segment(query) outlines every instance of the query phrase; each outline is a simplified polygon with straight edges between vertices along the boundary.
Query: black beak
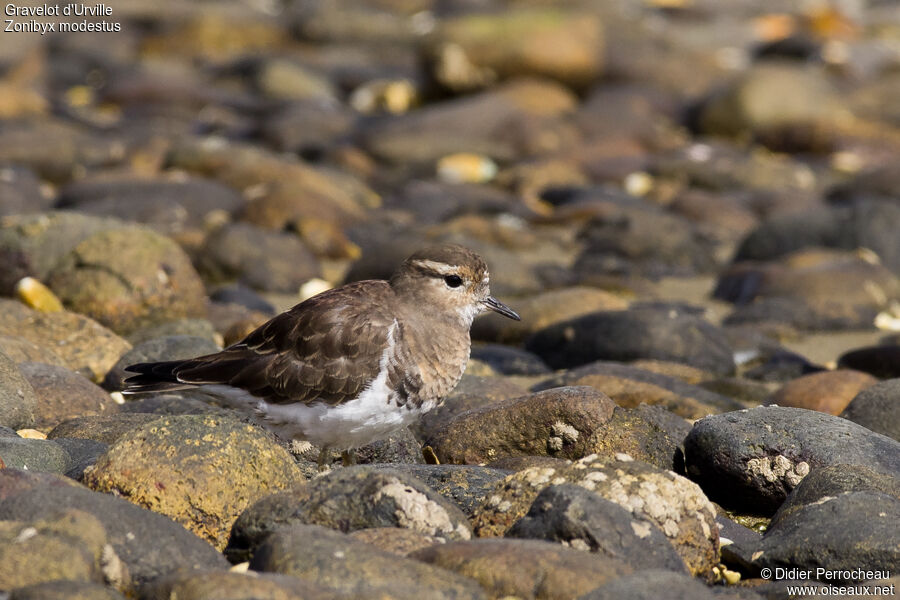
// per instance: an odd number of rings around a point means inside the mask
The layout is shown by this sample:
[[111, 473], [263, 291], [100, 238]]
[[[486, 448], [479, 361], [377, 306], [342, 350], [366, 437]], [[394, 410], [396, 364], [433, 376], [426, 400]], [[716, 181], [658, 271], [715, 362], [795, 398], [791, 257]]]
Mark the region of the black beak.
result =
[[488, 308], [504, 316], [517, 321], [521, 320], [520, 316], [510, 308], [490, 295], [483, 303]]

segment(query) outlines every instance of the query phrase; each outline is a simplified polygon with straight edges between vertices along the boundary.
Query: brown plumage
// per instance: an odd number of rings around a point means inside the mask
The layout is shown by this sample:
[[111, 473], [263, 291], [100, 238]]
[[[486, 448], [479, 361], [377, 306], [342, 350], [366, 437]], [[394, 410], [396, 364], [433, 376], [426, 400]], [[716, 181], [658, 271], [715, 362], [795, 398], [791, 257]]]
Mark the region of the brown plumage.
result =
[[271, 319], [239, 342], [217, 353], [186, 360], [135, 364], [126, 369], [137, 374], [127, 379], [125, 393], [160, 392], [207, 386], [232, 400], [228, 404], [245, 409], [282, 435], [309, 440], [320, 445], [349, 448], [382, 437], [433, 407], [457, 384], [465, 368], [470, 348], [469, 330], [473, 317], [487, 308], [515, 319], [519, 316], [490, 296], [488, 270], [480, 256], [461, 246], [445, 245], [422, 249], [404, 262], [389, 281], [361, 281], [324, 292]]

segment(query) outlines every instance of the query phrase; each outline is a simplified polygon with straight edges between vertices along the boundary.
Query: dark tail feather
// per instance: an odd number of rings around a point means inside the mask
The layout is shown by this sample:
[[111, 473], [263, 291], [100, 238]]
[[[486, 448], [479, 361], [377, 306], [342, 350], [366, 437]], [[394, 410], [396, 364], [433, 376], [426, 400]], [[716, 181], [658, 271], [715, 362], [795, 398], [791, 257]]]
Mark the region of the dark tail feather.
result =
[[195, 385], [179, 381], [174, 371], [186, 361], [168, 361], [166, 362], [144, 363], [133, 364], [125, 368], [126, 372], [137, 373], [124, 381], [126, 387], [122, 392], [126, 394], [183, 390], [196, 387]]

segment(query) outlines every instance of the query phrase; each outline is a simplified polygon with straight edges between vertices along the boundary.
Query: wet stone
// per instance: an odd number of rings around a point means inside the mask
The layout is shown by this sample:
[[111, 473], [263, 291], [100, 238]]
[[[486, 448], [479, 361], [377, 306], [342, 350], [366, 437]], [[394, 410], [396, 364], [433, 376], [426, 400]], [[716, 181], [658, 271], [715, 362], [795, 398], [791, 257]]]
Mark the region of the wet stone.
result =
[[625, 361], [650, 358], [680, 362], [722, 375], [732, 374], [735, 368], [731, 349], [721, 330], [698, 316], [648, 308], [623, 311], [607, 311], [594, 313], [547, 327], [534, 334], [525, 347], [543, 358], [553, 368], [573, 367], [598, 360], [612, 360]]
[[855, 396], [843, 411], [840, 416], [869, 429], [900, 442], [900, 411], [897, 410], [900, 405], [900, 379], [890, 379], [868, 387]]
[[759, 407], [751, 409], [710, 416], [696, 422], [684, 443], [685, 462], [688, 476], [699, 484], [709, 494], [710, 498], [726, 507], [744, 510], [757, 514], [772, 514], [784, 500], [787, 495], [812, 469], [838, 463], [854, 464], [893, 474], [900, 473], [900, 443], [844, 419], [805, 409], [782, 407]]
[[208, 415], [185, 415], [159, 418], [122, 434], [99, 460], [84, 472], [84, 481], [91, 489], [122, 494], [134, 503], [168, 516], [218, 547], [224, 548], [233, 522], [247, 506], [267, 493], [287, 488], [302, 477], [291, 456], [274, 438], [257, 427], [227, 418]]
[[637, 570], [657, 568], [687, 573], [685, 564], [660, 528], [649, 521], [634, 518], [631, 512], [623, 507], [577, 485], [564, 484], [547, 487], [536, 497], [527, 514], [513, 525], [506, 533], [506, 537], [532, 539], [541, 539], [558, 542], [565, 546], [624, 562]]
[[409, 598], [450, 599], [481, 599], [486, 597], [480, 586], [470, 579], [418, 561], [393, 555], [389, 556], [376, 547], [353, 539], [345, 534], [314, 525], [294, 525], [278, 529], [268, 537], [253, 557], [249, 567], [257, 571], [287, 574], [308, 582], [347, 594], [371, 595], [380, 593], [405, 600]]
[[62, 422], [74, 417], [112, 414], [119, 408], [106, 391], [81, 375], [73, 372], [64, 367], [34, 362], [27, 362], [19, 364], [19, 369], [31, 384], [37, 398], [35, 428], [46, 432]]

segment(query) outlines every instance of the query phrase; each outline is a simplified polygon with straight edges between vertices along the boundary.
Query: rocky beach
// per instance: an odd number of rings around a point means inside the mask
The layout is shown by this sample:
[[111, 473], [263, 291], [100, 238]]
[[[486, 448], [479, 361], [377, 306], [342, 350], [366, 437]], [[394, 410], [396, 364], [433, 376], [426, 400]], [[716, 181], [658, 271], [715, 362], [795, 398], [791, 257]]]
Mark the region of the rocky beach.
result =
[[[894, 597], [900, 584], [900, 13], [894, 0], [561, 0], [123, 0], [108, 4], [6, 3], [0, 42], [0, 599], [17, 600], [487, 600], [778, 600], [797, 597]], [[127, 365], [216, 353], [296, 303], [348, 282], [387, 278], [413, 251], [437, 243], [460, 244], [485, 257], [492, 294], [521, 314], [521, 322], [490, 313], [475, 319], [467, 372], [442, 405], [390, 438], [357, 449], [359, 465], [343, 466], [338, 451], [324, 473], [317, 468], [318, 447], [281, 438], [197, 390], [123, 396]]]

